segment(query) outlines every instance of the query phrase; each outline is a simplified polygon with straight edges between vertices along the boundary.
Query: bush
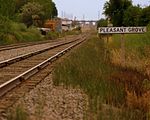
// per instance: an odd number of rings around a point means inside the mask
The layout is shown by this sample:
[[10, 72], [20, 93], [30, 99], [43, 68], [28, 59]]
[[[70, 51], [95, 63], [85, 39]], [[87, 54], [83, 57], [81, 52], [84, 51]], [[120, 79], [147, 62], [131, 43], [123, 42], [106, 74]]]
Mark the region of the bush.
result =
[[11, 22], [7, 17], [0, 15], [0, 28], [3, 28], [1, 29], [0, 30], [0, 32], [6, 33], [10, 31], [9, 30], [11, 26]]
[[27, 27], [22, 23], [15, 23], [14, 21], [11, 25], [11, 29], [14, 31], [19, 31], [26, 32], [27, 31]]
[[46, 36], [46, 39], [54, 39], [58, 38], [59, 34], [60, 33], [54, 32], [48, 32]]
[[107, 20], [105, 19], [100, 19], [97, 23], [97, 28], [100, 27], [106, 27], [107, 25]]
[[42, 35], [41, 37], [39, 30], [38, 32], [37, 28], [31, 27], [27, 29], [27, 27], [22, 23], [20, 23], [14, 22], [10, 20], [6, 17], [0, 15], [0, 28], [4, 28], [2, 29], [0, 29], [0, 44], [10, 44], [20, 42], [26, 42], [33, 41], [37, 41], [42, 39]]

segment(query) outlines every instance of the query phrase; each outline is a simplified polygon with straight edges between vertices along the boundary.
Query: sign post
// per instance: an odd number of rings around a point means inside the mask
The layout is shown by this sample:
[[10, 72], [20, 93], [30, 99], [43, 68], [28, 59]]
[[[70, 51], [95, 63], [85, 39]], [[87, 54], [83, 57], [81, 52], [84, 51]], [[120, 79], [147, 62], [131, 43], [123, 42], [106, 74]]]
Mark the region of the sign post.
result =
[[124, 35], [127, 34], [138, 34], [145, 33], [147, 31], [146, 28], [147, 27], [113, 27], [109, 26], [111, 27], [99, 27], [98, 32], [100, 34], [121, 34], [121, 61], [123, 64], [124, 66], [125, 64], [125, 39]]
[[[108, 43], [110, 43], [112, 42], [112, 34], [109, 34], [107, 35]], [[107, 25], [107, 27], [113, 27], [113, 23], [112, 25], [110, 18], [108, 18]]]
[[124, 33], [122, 33], [121, 36], [121, 61], [124, 66], [125, 64], [125, 40]]

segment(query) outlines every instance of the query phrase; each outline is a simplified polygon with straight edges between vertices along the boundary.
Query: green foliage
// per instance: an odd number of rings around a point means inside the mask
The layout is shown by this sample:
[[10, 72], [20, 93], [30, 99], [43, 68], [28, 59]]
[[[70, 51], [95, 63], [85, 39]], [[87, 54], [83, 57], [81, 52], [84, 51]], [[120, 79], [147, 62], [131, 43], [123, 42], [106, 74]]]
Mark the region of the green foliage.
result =
[[148, 25], [146, 24], [150, 23], [150, 6], [143, 8], [141, 17], [140, 18], [140, 25], [143, 26]]
[[47, 35], [46, 33], [46, 39], [51, 39], [49, 40], [54, 39], [58, 38], [59, 34], [60, 33], [50, 31], [50, 33], [49, 31]]
[[52, 2], [52, 9], [53, 7], [52, 12], [52, 18], [56, 17], [58, 14], [58, 12], [56, 6], [54, 2]]
[[124, 25], [127, 26], [147, 26], [149, 24], [150, 20], [150, 6], [144, 7], [146, 8], [142, 8], [139, 6], [133, 6], [129, 7], [125, 12], [124, 19]]
[[0, 0], [0, 15], [9, 17], [10, 18], [14, 15], [15, 11], [15, 0]]
[[[27, 27], [31, 26], [32, 25], [36, 26], [41, 27], [46, 19], [50, 19], [55, 17], [56, 15], [57, 17], [58, 12], [57, 14], [57, 9], [55, 5], [55, 3], [50, 0], [29, 0], [29, 2], [23, 6], [22, 7], [20, 11], [21, 11], [20, 15], [21, 19], [21, 21], [27, 25]], [[19, 7], [20, 3], [22, 5], [27, 1], [25, 1], [22, 3], [19, 2], [18, 5]]]
[[[46, 19], [52, 18], [56, 16], [57, 16], [57, 9], [54, 2], [51, 1], [53, 0], [0, 0], [0, 44], [8, 44], [20, 42], [31, 41], [35, 41], [43, 39], [36, 27], [34, 28], [30, 26], [36, 26], [41, 27]], [[50, 35], [54, 37], [57, 35]]]
[[130, 6], [125, 12], [123, 22], [125, 26], [139, 26], [140, 18], [142, 11], [142, 9], [138, 6]]
[[0, 16], [0, 28], [4, 28], [2, 29], [0, 29], [0, 44], [8, 44], [20, 42], [34, 41], [41, 40], [42, 38], [39, 31], [38, 32], [37, 28], [32, 28], [32, 27], [28, 29], [27, 28], [23, 23], [16, 23], [10, 20], [6, 17], [2, 16]]
[[44, 19], [48, 19], [53, 18], [56, 16], [57, 16], [58, 12], [57, 14], [57, 10], [54, 2], [51, 1], [53, 0], [28, 0], [31, 2], [35, 2], [40, 4], [43, 8], [45, 15], [44, 14]]
[[22, 32], [26, 32], [27, 31], [27, 27], [24, 25], [26, 24], [13, 22], [12, 21], [11, 26], [12, 31]]
[[2, 43], [6, 43], [4, 42], [6, 41], [8, 37], [11, 37], [7, 35], [10, 33], [11, 27], [11, 21], [7, 18], [9, 17], [7, 17], [0, 15], [0, 41], [1, 45]]
[[132, 4], [131, 0], [110, 0], [106, 2], [104, 6], [104, 13], [107, 17], [111, 18], [111, 20], [114, 26], [123, 26], [123, 19], [124, 13], [128, 8], [128, 6], [129, 8]]
[[[150, 39], [149, 41], [150, 37], [150, 26], [147, 26], [147, 30], [148, 30], [146, 33], [142, 34], [126, 34], [125, 36], [127, 50], [128, 48], [130, 52], [130, 49], [135, 49], [144, 48], [144, 46], [150, 46]], [[121, 36], [119, 35], [113, 35], [113, 41], [115, 41], [111, 44], [115, 44], [113, 46], [117, 47], [116, 44], [117, 42], [118, 48], [121, 43], [121, 40], [120, 42]]]
[[15, 10], [16, 14], [18, 12], [20, 12], [21, 7], [25, 5], [28, 1], [29, 0], [15, 0], [16, 5]]
[[44, 15], [43, 9], [41, 5], [37, 3], [34, 2], [32, 3], [29, 2], [23, 6], [21, 10], [22, 12], [20, 14], [21, 18], [23, 23], [27, 25], [27, 27], [28, 27], [34, 24], [36, 26], [40, 26], [41, 24], [41, 20], [40, 22], [41, 19]]
[[139, 5], [135, 6], [132, 5], [132, 1], [130, 0], [110, 0], [106, 2], [104, 6], [104, 14], [109, 18], [110, 18], [113, 25], [114, 26], [146, 26], [150, 21], [150, 6], [144, 7], [146, 8], [141, 8]]
[[2, 32], [6, 33], [9, 32], [10, 26], [11, 21], [7, 18], [9, 17], [7, 17], [0, 15], [0, 34]]
[[[5, 0], [0, 0], [0, 40], [1, 38], [0, 44], [9, 44], [19, 42], [32, 41], [41, 40], [42, 38], [39, 31], [38, 32], [37, 28], [31, 28], [27, 29], [27, 27], [32, 26], [38, 26], [38, 27], [42, 26], [43, 23], [45, 19], [50, 18], [52, 18], [49, 16], [57, 16], [57, 10], [55, 4], [50, 0], [33, 0], [33, 3], [32, 0], [9, 0], [3, 1]], [[56, 37], [56, 34], [52, 35], [51, 35], [53, 39]], [[12, 21], [16, 21], [16, 23], [14, 22]], [[32, 2], [27, 2], [30, 1]], [[23, 23], [18, 23], [21, 22]]]
[[106, 27], [107, 25], [107, 20], [102, 18], [103, 19], [100, 19], [97, 23], [97, 28], [100, 27]]

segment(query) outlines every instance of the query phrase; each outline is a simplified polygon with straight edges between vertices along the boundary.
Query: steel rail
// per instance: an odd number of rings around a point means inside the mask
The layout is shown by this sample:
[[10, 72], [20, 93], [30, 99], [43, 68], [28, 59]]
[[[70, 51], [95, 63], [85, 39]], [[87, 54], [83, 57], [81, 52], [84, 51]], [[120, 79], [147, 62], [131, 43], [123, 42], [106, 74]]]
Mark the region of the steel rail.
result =
[[[34, 42], [22, 43], [7, 45], [0, 45], [0, 51], [4, 51], [7, 50], [20, 48], [25, 47], [37, 45], [42, 44], [50, 43], [57, 42], [62, 39], [64, 38], [57, 38], [59, 39], [51, 40], [40, 41]], [[72, 37], [73, 36], [68, 36], [68, 38]]]
[[59, 41], [57, 40], [45, 40], [47, 41], [42, 41], [34, 42], [24, 43], [14, 44], [10, 45], [0, 46], [0, 51], [2, 51], [7, 50], [20, 48], [25, 47], [32, 46], [36, 45], [50, 43]]
[[62, 43], [52, 46], [45, 48], [41, 50], [38, 50], [34, 52], [32, 52], [25, 54], [12, 58], [5, 60], [0, 62], [0, 68], [7, 66], [14, 63], [25, 59], [33, 56], [44, 52], [55, 48], [60, 46], [74, 42], [80, 39], [81, 38], [75, 38], [77, 39], [68, 42]]
[[74, 47], [78, 45], [84, 41], [85, 41], [86, 38], [83, 39], [83, 40], [76, 43], [65, 49], [60, 52], [59, 52], [53, 56], [49, 58], [41, 63], [35, 66], [23, 73], [14, 78], [13, 78], [10, 80], [0, 85], [0, 97], [1, 97], [9, 91], [18, 85], [21, 84], [22, 81], [26, 80], [38, 72], [42, 69], [44, 68], [57, 59], [63, 55]]

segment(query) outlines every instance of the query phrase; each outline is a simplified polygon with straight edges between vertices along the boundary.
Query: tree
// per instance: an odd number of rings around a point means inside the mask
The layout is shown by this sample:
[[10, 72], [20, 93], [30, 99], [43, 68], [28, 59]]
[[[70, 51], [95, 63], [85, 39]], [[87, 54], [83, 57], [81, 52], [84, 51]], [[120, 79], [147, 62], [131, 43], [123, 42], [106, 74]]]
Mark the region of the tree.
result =
[[54, 2], [52, 2], [52, 9], [53, 7], [52, 12], [52, 16], [55, 17], [59, 14], [58, 13], [56, 6]]
[[43, 10], [45, 14], [44, 19], [50, 19], [55, 17], [56, 15], [57, 17], [57, 10], [55, 6], [55, 3], [51, 1], [53, 0], [29, 0], [30, 2], [34, 2], [38, 3], [43, 6]]
[[103, 19], [100, 19], [97, 23], [97, 28], [100, 27], [106, 27], [107, 25], [107, 20], [102, 18]]
[[41, 26], [42, 22], [42, 18], [44, 15], [43, 9], [41, 5], [37, 3], [33, 2], [34, 3], [29, 2], [23, 6], [21, 10], [20, 17], [21, 15], [21, 19], [24, 24], [26, 24], [27, 28], [28, 27], [34, 24], [36, 26]]
[[140, 25], [143, 26], [147, 25], [150, 21], [150, 6], [143, 8], [142, 13], [140, 17]]
[[111, 18], [111, 20], [113, 24], [113, 26], [123, 26], [123, 19], [124, 13], [131, 5], [132, 7], [132, 1], [130, 0], [110, 0], [106, 2], [104, 6], [104, 13], [107, 17]]
[[139, 7], [141, 6], [131, 6], [125, 11], [124, 15], [123, 24], [126, 26], [139, 26], [140, 18], [142, 12], [142, 8]]
[[9, 17], [9, 18], [14, 15], [15, 11], [15, 0], [0, 0], [0, 15]]
[[19, 12], [19, 11], [23, 5], [24, 6], [28, 1], [29, 0], [15, 0], [16, 5], [15, 10], [16, 13]]

